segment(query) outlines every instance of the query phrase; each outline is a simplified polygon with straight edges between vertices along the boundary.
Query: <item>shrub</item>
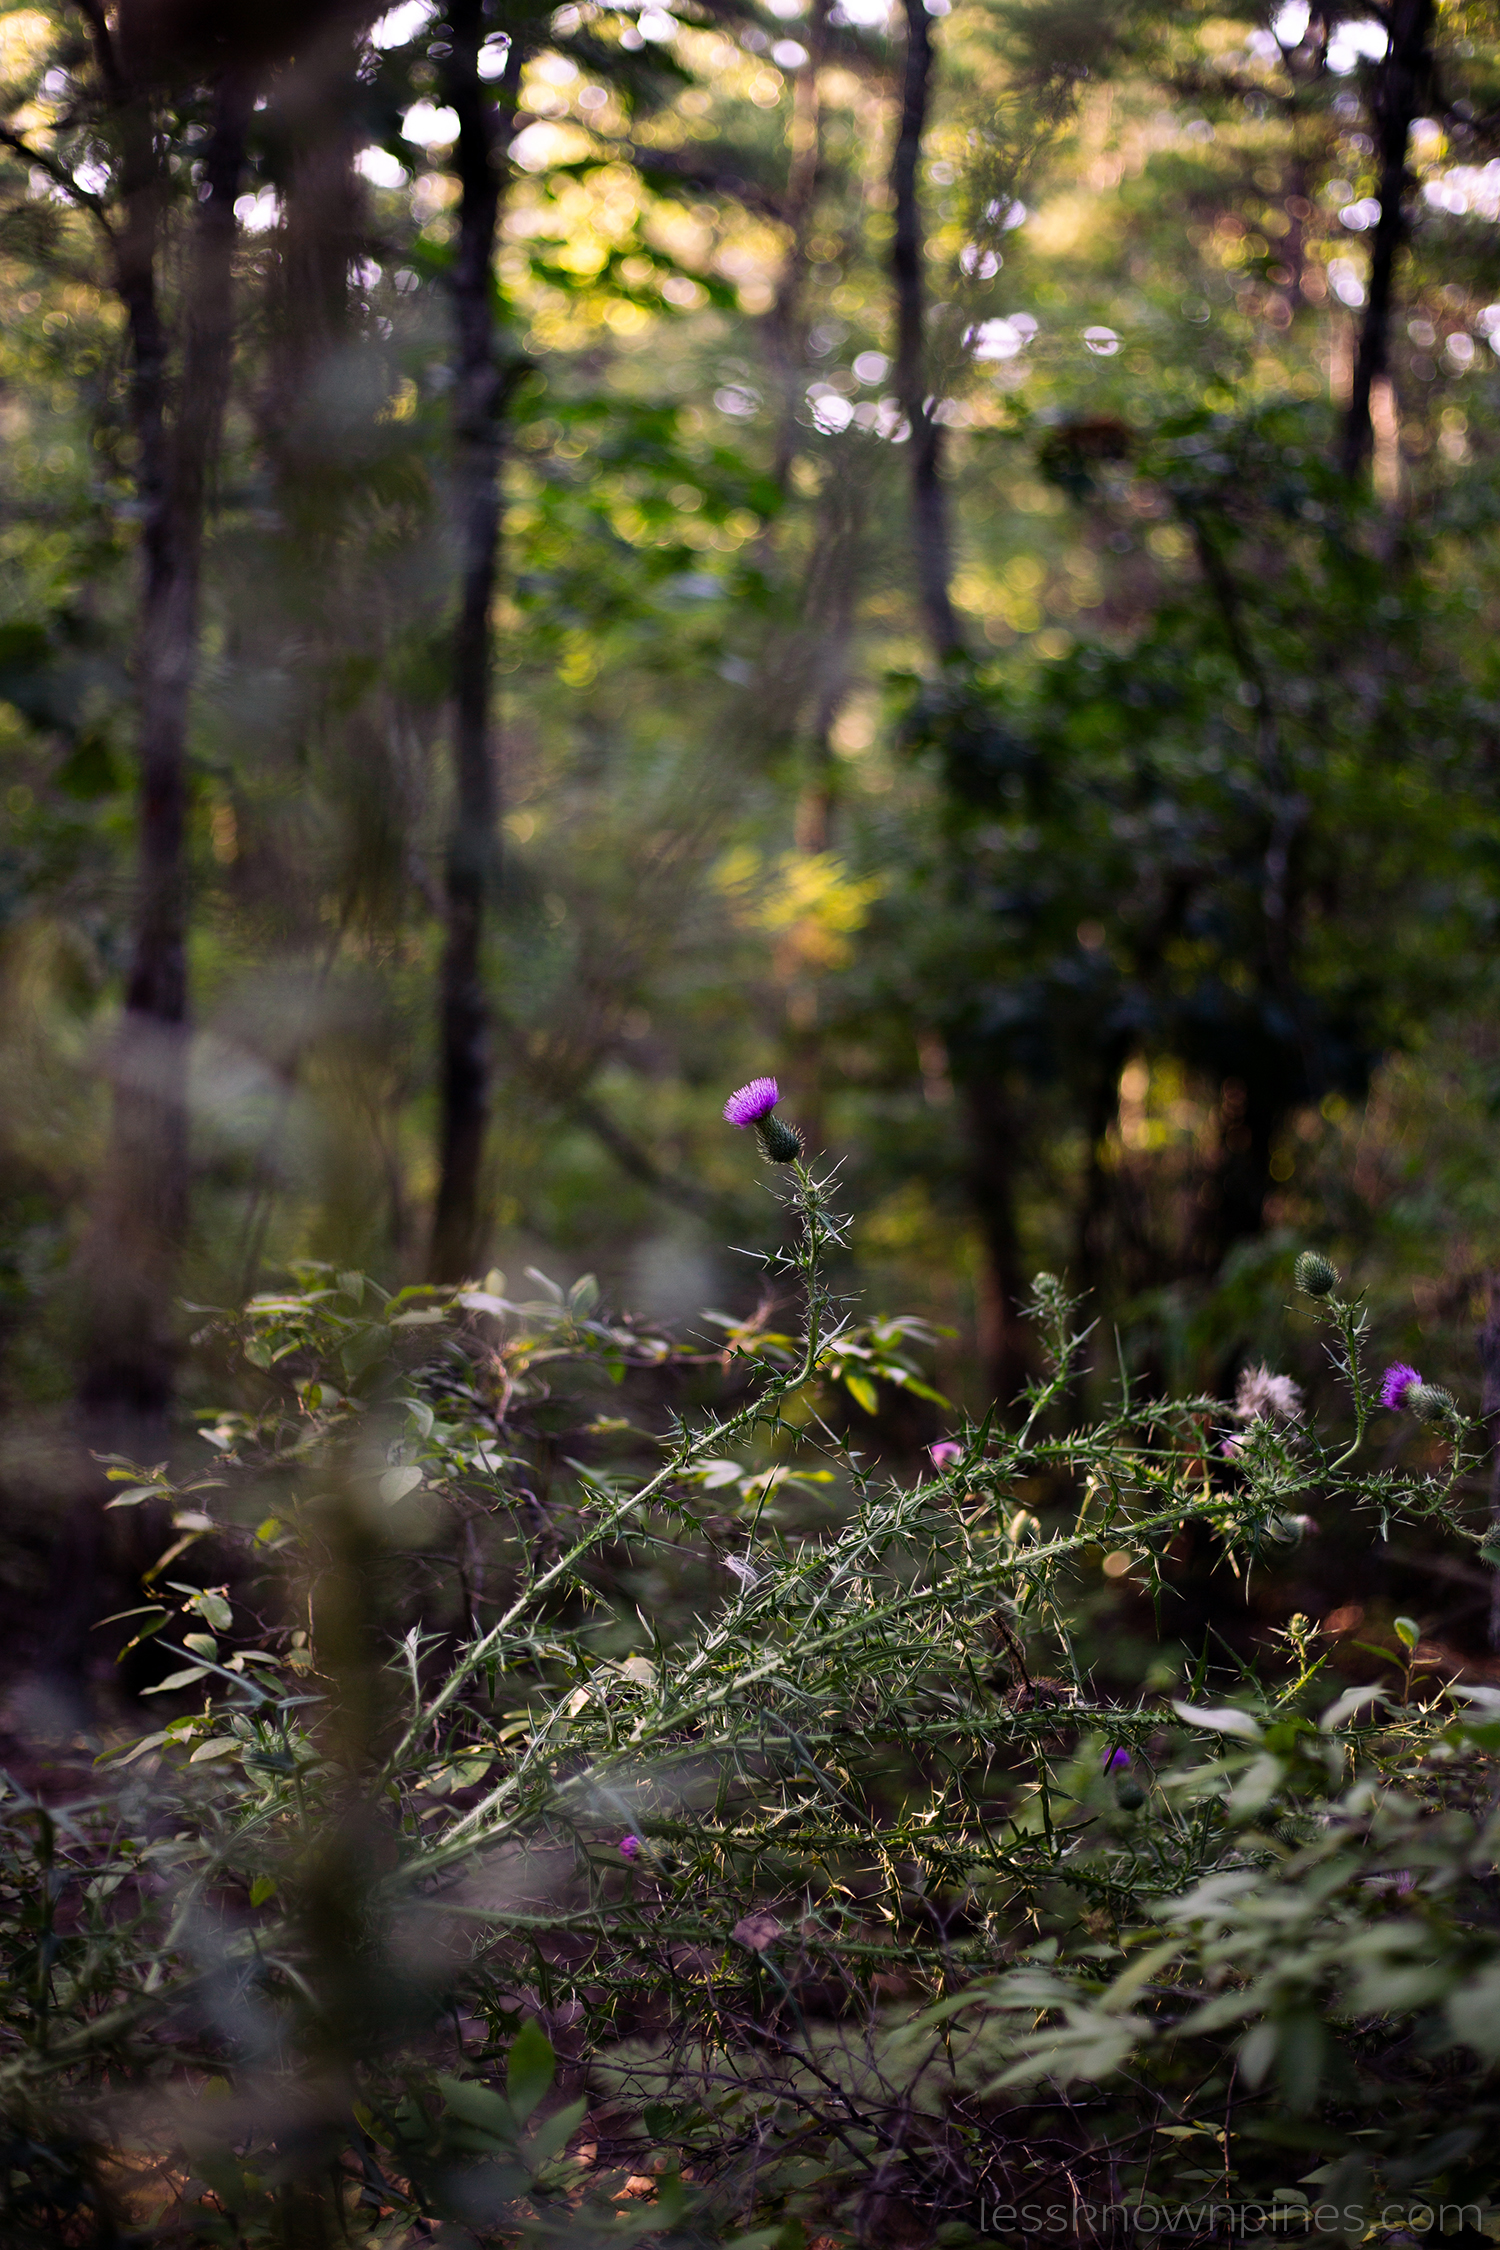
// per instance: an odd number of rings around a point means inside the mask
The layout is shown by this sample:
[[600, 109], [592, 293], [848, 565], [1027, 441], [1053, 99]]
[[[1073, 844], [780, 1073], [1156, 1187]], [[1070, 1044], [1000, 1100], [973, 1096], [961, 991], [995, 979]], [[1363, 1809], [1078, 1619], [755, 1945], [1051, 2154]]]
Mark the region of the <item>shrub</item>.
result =
[[1385, 2231], [1430, 2205], [1488, 2207], [1500, 2038], [1494, 1791], [1500, 1696], [1425, 1681], [1414, 1656], [1391, 1686], [1331, 1694], [1316, 1627], [1294, 1618], [1273, 1674], [1209, 1704], [1209, 1651], [1184, 1697], [1099, 1698], [1075, 1650], [1081, 1590], [1105, 1543], [1158, 1591], [1185, 1519], [1209, 1525], [1227, 1571], [1277, 1569], [1314, 1505], [1479, 1546], [1471, 1426], [1439, 1393], [1422, 1468], [1364, 1466], [1371, 1398], [1359, 1306], [1330, 1287], [1311, 1298], [1347, 1384], [1353, 1421], [1339, 1444], [1303, 1421], [1284, 1378], [1253, 1378], [1237, 1406], [1120, 1395], [1089, 1427], [1070, 1427], [1080, 1309], [1050, 1276], [1035, 1285], [1045, 1364], [1008, 1426], [968, 1424], [917, 1480], [880, 1474], [839, 1426], [842, 1397], [918, 1388], [915, 1323], [853, 1323], [824, 1277], [845, 1223], [800, 1161], [785, 1171], [796, 1238], [768, 1279], [798, 1289], [797, 1326], [779, 1329], [775, 1297], [707, 1350], [604, 1316], [591, 1282], [518, 1303], [503, 1288], [383, 1293], [361, 1276], [301, 1268], [292, 1288], [209, 1325], [240, 1399], [203, 1433], [214, 1460], [183, 1485], [120, 1462], [118, 1504], [171, 1509], [173, 1530], [131, 1625], [165, 1652], [178, 1716], [102, 1753], [93, 1785], [45, 1804], [13, 1784], [5, 1803], [7, 2241], [243, 2243], [501, 2241], [799, 2242], [1223, 2229], [1206, 2205], [1338, 2208], [1325, 2232]]

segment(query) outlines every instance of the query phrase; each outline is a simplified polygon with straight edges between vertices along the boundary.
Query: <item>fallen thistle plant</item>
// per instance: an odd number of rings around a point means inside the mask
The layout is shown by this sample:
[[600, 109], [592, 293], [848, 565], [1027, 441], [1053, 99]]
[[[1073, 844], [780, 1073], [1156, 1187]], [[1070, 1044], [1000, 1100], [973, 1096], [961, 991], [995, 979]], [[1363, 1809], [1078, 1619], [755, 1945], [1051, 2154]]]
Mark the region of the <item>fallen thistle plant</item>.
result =
[[1119, 1393], [1088, 1427], [1071, 1419], [1086, 1330], [1064, 1285], [1042, 1274], [1032, 1304], [1045, 1364], [1014, 1408], [937, 1445], [916, 1477], [880, 1475], [842, 1430], [843, 1400], [921, 1384], [907, 1322], [855, 1322], [826, 1277], [848, 1225], [799, 1148], [783, 1165], [793, 1244], [767, 1261], [771, 1289], [798, 1292], [795, 1328], [726, 1320], [714, 1348], [687, 1347], [604, 1314], [593, 1286], [399, 1291], [314, 1267], [212, 1328], [244, 1401], [204, 1430], [212, 1461], [184, 1486], [119, 1463], [120, 1505], [166, 1502], [177, 1527], [132, 1625], [176, 1660], [157, 1688], [184, 1705], [158, 1729], [105, 1747], [93, 1783], [46, 1802], [13, 1784], [6, 1798], [2, 2089], [10, 2130], [7, 2241], [254, 2243], [535, 2243], [976, 2240], [994, 2209], [1062, 2197], [1144, 2213], [1210, 2179], [1235, 2196], [1327, 2192], [1341, 2207], [1441, 2190], [1486, 2199], [1500, 2015], [1493, 1795], [1500, 1695], [1422, 1683], [1412, 1633], [1402, 1682], [1327, 1699], [1316, 1628], [1294, 1618], [1276, 1678], [1208, 1704], [1209, 1652], [1181, 1697], [1101, 1698], [1077, 1656], [1074, 1617], [1106, 1546], [1159, 1594], [1184, 1523], [1206, 1525], [1227, 1572], [1275, 1569], [1305, 1501], [1483, 1549], [1471, 1428], [1453, 1408], [1419, 1469], [1368, 1466], [1363, 1312], [1334, 1285], [1309, 1292], [1349, 1394], [1352, 1428], [1328, 1441], [1281, 1376], [1236, 1406]]

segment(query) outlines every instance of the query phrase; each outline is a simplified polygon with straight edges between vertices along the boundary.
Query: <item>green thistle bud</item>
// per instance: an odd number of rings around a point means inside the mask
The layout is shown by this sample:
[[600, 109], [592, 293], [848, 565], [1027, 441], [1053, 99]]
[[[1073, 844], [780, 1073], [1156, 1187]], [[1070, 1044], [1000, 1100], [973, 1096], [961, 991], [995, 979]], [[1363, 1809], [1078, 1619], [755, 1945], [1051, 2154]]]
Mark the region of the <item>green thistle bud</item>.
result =
[[1327, 1297], [1337, 1285], [1340, 1278], [1336, 1269], [1328, 1259], [1314, 1251], [1305, 1251], [1298, 1256], [1294, 1269], [1296, 1284], [1305, 1293], [1314, 1297]]
[[1117, 1801], [1121, 1809], [1128, 1812], [1138, 1811], [1147, 1802], [1147, 1793], [1139, 1782], [1130, 1778], [1122, 1780], [1117, 1786], [1116, 1793]]
[[786, 1164], [795, 1162], [802, 1154], [802, 1138], [797, 1129], [770, 1113], [756, 1121], [756, 1130], [766, 1157], [771, 1163]]
[[1456, 1414], [1456, 1404], [1450, 1392], [1440, 1386], [1422, 1383], [1413, 1386], [1407, 1390], [1404, 1401], [1405, 1407], [1419, 1419], [1428, 1423], [1437, 1423]]

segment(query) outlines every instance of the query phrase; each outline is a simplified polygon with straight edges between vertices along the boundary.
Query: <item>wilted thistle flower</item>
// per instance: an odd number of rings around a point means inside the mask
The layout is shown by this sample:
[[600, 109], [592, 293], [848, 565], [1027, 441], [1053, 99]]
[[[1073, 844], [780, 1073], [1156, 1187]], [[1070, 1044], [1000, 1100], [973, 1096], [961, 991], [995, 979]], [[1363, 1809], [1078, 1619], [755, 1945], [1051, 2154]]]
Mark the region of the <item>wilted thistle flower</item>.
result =
[[1300, 1388], [1292, 1378], [1271, 1372], [1265, 1364], [1255, 1368], [1243, 1370], [1239, 1379], [1233, 1413], [1238, 1420], [1249, 1423], [1278, 1416], [1288, 1421], [1300, 1418], [1302, 1399]]
[[943, 1471], [962, 1457], [963, 1447], [957, 1441], [942, 1440], [935, 1443], [928, 1448], [929, 1457], [938, 1471]]
[[1382, 1378], [1379, 1393], [1379, 1401], [1382, 1406], [1399, 1411], [1410, 1402], [1408, 1394], [1419, 1388], [1425, 1388], [1420, 1372], [1408, 1363], [1396, 1362], [1387, 1368]]
[[618, 1846], [621, 1856], [629, 1862], [636, 1861], [642, 1849], [642, 1840], [631, 1832], [621, 1839]]
[[725, 1104], [723, 1113], [725, 1120], [739, 1129], [754, 1125], [767, 1159], [775, 1163], [793, 1163], [802, 1154], [802, 1139], [796, 1129], [774, 1115], [780, 1089], [774, 1077], [762, 1077], [753, 1080], [733, 1092]]
[[1297, 1286], [1305, 1293], [1314, 1297], [1326, 1297], [1336, 1287], [1339, 1279], [1338, 1271], [1327, 1258], [1314, 1251], [1303, 1251], [1296, 1260], [1294, 1271]]

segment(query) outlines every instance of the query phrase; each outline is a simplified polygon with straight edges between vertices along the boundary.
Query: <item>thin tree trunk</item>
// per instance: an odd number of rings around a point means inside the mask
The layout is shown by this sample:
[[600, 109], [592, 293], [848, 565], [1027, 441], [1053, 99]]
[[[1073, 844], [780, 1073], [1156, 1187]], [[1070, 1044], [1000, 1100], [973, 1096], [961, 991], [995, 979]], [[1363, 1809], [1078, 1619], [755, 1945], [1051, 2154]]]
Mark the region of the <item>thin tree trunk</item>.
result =
[[454, 420], [454, 486], [461, 555], [460, 601], [453, 648], [454, 758], [453, 814], [445, 865], [446, 937], [441, 986], [441, 1164], [429, 1266], [434, 1280], [454, 1281], [465, 1275], [483, 1246], [482, 1171], [491, 1092], [493, 1023], [484, 983], [483, 951], [487, 910], [500, 881], [499, 796], [493, 729], [493, 604], [498, 580], [505, 379], [495, 314], [493, 266], [501, 200], [501, 168], [513, 127], [522, 58], [521, 45], [513, 40], [499, 88], [500, 107], [477, 69], [485, 32], [484, 0], [455, 0], [447, 12], [453, 50], [443, 72], [447, 100], [459, 118], [457, 161], [461, 191], [458, 246], [451, 280], [458, 349]]
[[1394, 0], [1386, 19], [1390, 42], [1387, 56], [1378, 69], [1373, 107], [1380, 167], [1380, 215], [1372, 243], [1369, 287], [1356, 356], [1342, 450], [1342, 471], [1351, 481], [1362, 473], [1372, 447], [1371, 394], [1375, 382], [1387, 372], [1395, 258], [1405, 233], [1404, 203], [1410, 130], [1426, 93], [1431, 74], [1430, 40], [1434, 18], [1433, 0]]
[[936, 401], [930, 394], [925, 330], [924, 247], [917, 173], [929, 108], [934, 60], [929, 17], [922, 0], [905, 0], [907, 35], [900, 119], [892, 169], [895, 222], [892, 262], [897, 318], [896, 388], [910, 432], [913, 533], [919, 598], [925, 630], [940, 665], [965, 656], [964, 643], [950, 595], [952, 552], [946, 493], [941, 475], [943, 427], [935, 418]]
[[188, 1214], [186, 899], [187, 740], [190, 698], [197, 658], [203, 524], [230, 380], [234, 202], [242, 169], [251, 90], [238, 76], [222, 82], [205, 157], [192, 252], [178, 414], [170, 430], [166, 410], [168, 340], [157, 295], [156, 266], [164, 189], [145, 95], [127, 97], [122, 115], [124, 219], [117, 241], [115, 286], [127, 313], [133, 358], [131, 408], [143, 518], [141, 603], [136, 664], [140, 769], [135, 927], [122, 1022], [113, 1054], [113, 1121], [103, 1186], [87, 1246], [89, 1309], [80, 1395], [88, 1408], [156, 1419], [164, 1413], [172, 1382], [171, 1292]]

